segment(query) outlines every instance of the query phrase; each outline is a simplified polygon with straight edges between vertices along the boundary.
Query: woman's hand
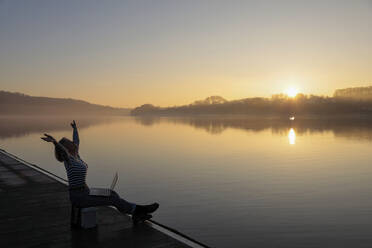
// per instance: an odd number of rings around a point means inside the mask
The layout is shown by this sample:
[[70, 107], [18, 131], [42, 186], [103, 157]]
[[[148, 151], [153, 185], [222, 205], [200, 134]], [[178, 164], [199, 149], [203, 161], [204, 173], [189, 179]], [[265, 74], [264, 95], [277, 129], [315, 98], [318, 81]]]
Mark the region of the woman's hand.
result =
[[40, 138], [47, 142], [53, 142], [53, 143], [57, 141], [50, 135], [46, 134], [44, 134], [45, 136], [46, 137], [42, 137]]
[[76, 130], [77, 126], [75, 120], [73, 120], [74, 121], [70, 124], [74, 130], [75, 128]]

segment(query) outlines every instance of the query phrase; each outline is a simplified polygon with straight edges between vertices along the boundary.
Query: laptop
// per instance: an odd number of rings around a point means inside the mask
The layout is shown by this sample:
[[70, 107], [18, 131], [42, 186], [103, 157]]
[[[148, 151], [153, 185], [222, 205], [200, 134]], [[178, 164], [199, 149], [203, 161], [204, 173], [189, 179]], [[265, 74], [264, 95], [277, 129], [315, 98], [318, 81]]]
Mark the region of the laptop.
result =
[[90, 188], [89, 191], [90, 189], [89, 195], [100, 196], [110, 196], [112, 189], [113, 191], [115, 187], [118, 180], [118, 173], [116, 172], [115, 174], [112, 182], [110, 188]]

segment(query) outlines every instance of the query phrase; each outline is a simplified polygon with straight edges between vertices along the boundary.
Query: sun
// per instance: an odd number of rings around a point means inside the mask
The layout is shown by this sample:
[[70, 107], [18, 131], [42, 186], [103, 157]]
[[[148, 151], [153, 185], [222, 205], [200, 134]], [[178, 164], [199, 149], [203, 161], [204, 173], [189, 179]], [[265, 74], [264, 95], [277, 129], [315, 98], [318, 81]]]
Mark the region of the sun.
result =
[[291, 87], [287, 89], [285, 93], [290, 97], [292, 98], [296, 97], [297, 93], [298, 95], [298, 90], [296, 88], [292, 87]]

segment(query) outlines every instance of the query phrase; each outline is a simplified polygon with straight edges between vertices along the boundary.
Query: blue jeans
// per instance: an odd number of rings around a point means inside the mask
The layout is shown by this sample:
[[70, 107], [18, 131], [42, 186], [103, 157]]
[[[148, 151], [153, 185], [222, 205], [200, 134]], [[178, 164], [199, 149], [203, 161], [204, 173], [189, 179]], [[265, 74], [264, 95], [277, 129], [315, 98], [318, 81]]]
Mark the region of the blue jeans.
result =
[[131, 214], [133, 211], [136, 205], [125, 200], [120, 197], [115, 191], [111, 190], [110, 196], [99, 196], [89, 195], [89, 188], [82, 190], [70, 190], [70, 200], [72, 204], [78, 207], [84, 207], [107, 206], [113, 206], [117, 208], [121, 213], [126, 214]]

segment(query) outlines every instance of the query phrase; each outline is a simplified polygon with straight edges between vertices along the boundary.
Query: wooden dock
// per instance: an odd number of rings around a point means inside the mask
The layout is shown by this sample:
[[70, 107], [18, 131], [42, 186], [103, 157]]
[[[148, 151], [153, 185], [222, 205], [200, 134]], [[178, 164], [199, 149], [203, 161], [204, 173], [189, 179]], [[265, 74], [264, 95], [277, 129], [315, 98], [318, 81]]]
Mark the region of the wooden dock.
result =
[[202, 244], [155, 222], [147, 222], [133, 227], [129, 216], [124, 216], [114, 209], [109, 207], [99, 207], [97, 212], [98, 220], [98, 227], [93, 229], [77, 230], [70, 227], [70, 205], [67, 186], [63, 179], [50, 175], [42, 169], [26, 162], [0, 149], [0, 247], [87, 247], [91, 248], [98, 247], [157, 247], [161, 248], [174, 247], [207, 247]]

